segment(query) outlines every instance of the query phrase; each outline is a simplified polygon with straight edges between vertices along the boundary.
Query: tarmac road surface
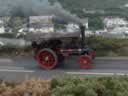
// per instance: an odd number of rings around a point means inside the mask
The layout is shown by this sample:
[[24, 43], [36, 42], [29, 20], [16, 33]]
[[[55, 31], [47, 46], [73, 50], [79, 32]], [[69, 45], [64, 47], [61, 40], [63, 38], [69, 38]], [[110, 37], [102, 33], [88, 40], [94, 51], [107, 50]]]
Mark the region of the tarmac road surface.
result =
[[33, 78], [48, 79], [50, 79], [57, 76], [61, 76], [60, 77], [68, 74], [69, 75], [87, 76], [104, 75], [102, 76], [115, 75], [128, 75], [128, 57], [110, 57], [104, 58], [106, 57], [100, 58], [96, 58], [93, 63], [93, 68], [91, 69], [86, 70], [82, 70], [79, 68], [79, 64], [75, 63], [77, 62], [77, 58], [75, 57], [71, 57], [70, 59], [66, 59], [64, 63], [59, 65], [56, 69], [49, 71], [44, 70], [39, 67], [37, 63], [34, 59], [29, 57], [30, 58], [12, 58], [14, 59], [6, 58], [1, 58], [0, 61], [0, 79], [8, 81], [20, 81]]

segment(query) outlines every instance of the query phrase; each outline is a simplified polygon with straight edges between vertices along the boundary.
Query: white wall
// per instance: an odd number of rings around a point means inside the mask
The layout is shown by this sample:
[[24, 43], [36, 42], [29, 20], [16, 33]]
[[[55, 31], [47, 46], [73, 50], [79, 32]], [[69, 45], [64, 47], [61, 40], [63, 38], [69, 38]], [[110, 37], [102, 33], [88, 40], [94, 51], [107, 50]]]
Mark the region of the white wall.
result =
[[124, 18], [120, 18], [116, 17], [114, 18], [106, 18], [104, 19], [104, 23], [106, 27], [106, 28], [110, 28], [121, 27], [122, 26], [123, 27], [128, 25], [128, 20], [127, 22]]
[[5, 44], [3, 45], [8, 45], [21, 46], [26, 46], [24, 45], [31, 43], [29, 42], [24, 41], [26, 40], [20, 39], [14, 39], [4, 38], [0, 38], [0, 42], [3, 42]]
[[0, 34], [5, 33], [5, 28], [4, 27], [0, 27]]

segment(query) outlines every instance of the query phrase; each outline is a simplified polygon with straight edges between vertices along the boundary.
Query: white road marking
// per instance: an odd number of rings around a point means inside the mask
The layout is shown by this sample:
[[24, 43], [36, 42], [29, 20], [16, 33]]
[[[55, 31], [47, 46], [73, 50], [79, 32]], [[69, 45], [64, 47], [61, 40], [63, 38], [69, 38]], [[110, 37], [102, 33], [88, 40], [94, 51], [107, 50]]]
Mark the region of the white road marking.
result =
[[10, 66], [0, 66], [0, 69], [14, 69], [19, 70], [17, 69], [22, 69], [22, 70], [26, 68], [24, 67], [20, 66], [22, 67]]
[[66, 72], [66, 74], [73, 75], [128, 75], [128, 73], [100, 73], [88, 72]]
[[2, 58], [4, 59], [0, 59], [0, 62], [13, 62], [13, 60], [11, 59], [6, 59]]
[[0, 69], [0, 72], [15, 72], [28, 73], [32, 73], [36, 71], [32, 70], [14, 70], [4, 69]]

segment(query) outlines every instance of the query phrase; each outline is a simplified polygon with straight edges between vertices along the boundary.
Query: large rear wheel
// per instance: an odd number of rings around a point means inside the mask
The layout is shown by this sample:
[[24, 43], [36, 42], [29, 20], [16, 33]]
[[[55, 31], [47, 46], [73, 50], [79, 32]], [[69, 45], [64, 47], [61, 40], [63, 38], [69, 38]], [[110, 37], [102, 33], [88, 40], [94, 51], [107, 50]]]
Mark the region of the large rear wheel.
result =
[[50, 70], [55, 68], [58, 63], [58, 59], [56, 54], [53, 50], [45, 48], [46, 49], [42, 49], [41, 52], [40, 50], [37, 56], [37, 59], [39, 64], [43, 69]]

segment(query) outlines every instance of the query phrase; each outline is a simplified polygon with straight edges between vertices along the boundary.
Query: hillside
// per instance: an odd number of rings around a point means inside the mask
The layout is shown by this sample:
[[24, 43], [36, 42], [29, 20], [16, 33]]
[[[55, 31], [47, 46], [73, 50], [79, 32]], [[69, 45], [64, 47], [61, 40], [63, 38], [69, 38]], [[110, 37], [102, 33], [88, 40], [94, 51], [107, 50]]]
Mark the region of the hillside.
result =
[[[99, 8], [110, 8], [123, 6], [124, 4], [128, 3], [128, 0], [58, 0], [66, 9], [66, 7], [69, 8], [77, 8], [77, 7], [90, 9]], [[51, 1], [58, 1], [56, 0], [48, 0]]]
[[128, 3], [128, 0], [48, 0], [52, 2], [59, 1], [66, 10], [70, 10], [72, 12], [77, 14], [78, 15], [83, 15], [83, 11], [82, 11], [83, 9], [90, 10], [99, 9], [106, 10], [104, 11], [110, 14], [113, 14], [111, 13], [116, 14], [127, 15], [128, 11], [127, 13], [127, 8], [122, 8], [124, 5]]

